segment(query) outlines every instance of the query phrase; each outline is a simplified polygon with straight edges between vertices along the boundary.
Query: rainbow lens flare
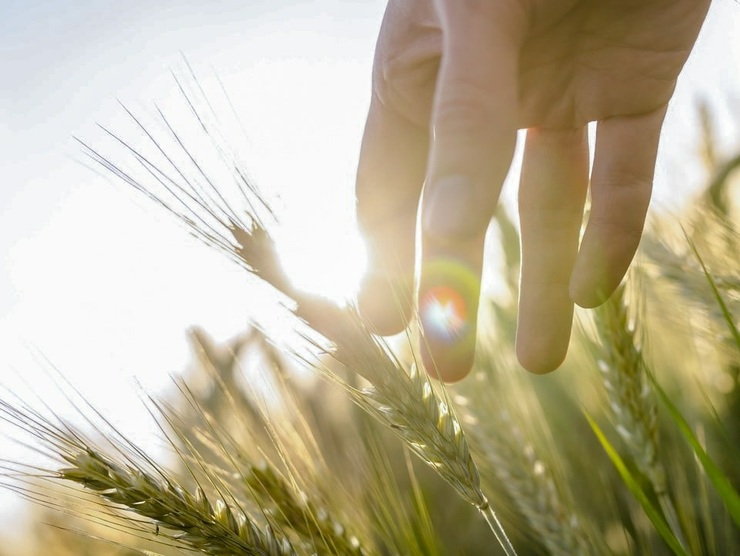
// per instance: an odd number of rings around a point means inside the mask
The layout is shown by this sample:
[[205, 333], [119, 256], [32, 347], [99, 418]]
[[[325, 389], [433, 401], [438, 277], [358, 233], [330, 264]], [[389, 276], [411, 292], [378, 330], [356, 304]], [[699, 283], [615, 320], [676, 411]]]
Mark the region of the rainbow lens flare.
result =
[[465, 301], [461, 295], [453, 288], [446, 286], [437, 286], [427, 290], [421, 301], [420, 314], [426, 333], [437, 339], [452, 341], [463, 336], [468, 328], [468, 313]]
[[419, 307], [419, 315], [427, 338], [435, 342], [446, 344], [456, 344], [466, 339], [475, 324], [470, 320], [475, 318], [475, 308], [477, 304], [478, 280], [468, 266], [452, 259], [440, 259], [425, 267]]

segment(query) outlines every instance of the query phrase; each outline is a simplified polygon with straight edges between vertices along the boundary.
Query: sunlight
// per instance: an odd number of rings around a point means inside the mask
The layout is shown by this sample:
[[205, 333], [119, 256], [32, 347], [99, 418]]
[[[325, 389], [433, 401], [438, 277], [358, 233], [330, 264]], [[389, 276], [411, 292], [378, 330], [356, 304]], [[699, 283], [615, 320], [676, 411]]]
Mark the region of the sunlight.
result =
[[[354, 228], [338, 223], [336, 219], [313, 218], [306, 216], [301, 221], [291, 217], [290, 226], [277, 235], [278, 248], [284, 269], [295, 286], [305, 291], [323, 296], [344, 305], [356, 297], [358, 287], [366, 266], [366, 253], [364, 245], [359, 235]], [[341, 213], [342, 207], [336, 207], [336, 213]], [[310, 207], [306, 207], [306, 213], [312, 212]], [[322, 201], [322, 209], [326, 209]]]
[[[247, 135], [235, 128], [232, 144], [239, 149], [251, 178], [276, 212], [278, 225], [270, 230], [277, 244], [284, 270], [297, 288], [343, 303], [355, 297], [366, 263], [366, 252], [354, 220], [354, 180], [365, 109], [364, 90], [359, 87], [367, 67], [352, 60], [334, 60], [330, 63], [290, 58], [262, 60], [248, 75], [240, 74], [224, 76], [227, 89], [240, 92], [236, 106], [240, 115], [249, 125]], [[296, 101], [295, 90], [300, 90], [300, 101]]]

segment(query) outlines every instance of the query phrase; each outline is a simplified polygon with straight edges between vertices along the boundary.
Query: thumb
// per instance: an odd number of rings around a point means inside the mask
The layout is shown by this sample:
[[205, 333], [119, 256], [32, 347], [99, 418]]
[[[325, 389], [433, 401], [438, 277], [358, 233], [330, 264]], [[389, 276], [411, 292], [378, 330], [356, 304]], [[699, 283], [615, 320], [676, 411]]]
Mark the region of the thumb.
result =
[[[438, 2], [443, 26], [444, 44], [432, 116], [433, 137], [422, 203], [422, 263], [419, 296], [419, 310], [425, 338], [422, 344], [422, 353], [428, 371], [446, 381], [462, 379], [470, 370], [474, 353], [478, 302], [482, 264], [483, 240], [511, 162], [516, 141], [517, 115], [517, 59], [523, 23], [517, 12], [503, 11], [501, 7], [512, 3], [483, 1]], [[444, 292], [445, 301], [440, 300], [439, 292]]]

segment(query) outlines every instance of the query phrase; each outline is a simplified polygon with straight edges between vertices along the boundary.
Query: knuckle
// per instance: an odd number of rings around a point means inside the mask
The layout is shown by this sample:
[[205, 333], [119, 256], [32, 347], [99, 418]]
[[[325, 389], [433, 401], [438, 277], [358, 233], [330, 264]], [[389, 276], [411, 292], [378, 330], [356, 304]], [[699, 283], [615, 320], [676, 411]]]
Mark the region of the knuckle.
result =
[[639, 243], [642, 235], [644, 223], [644, 215], [637, 213], [633, 213], [620, 217], [613, 214], [591, 214], [588, 225], [602, 236], [618, 239], [622, 242], [625, 247], [630, 247]]
[[397, 58], [391, 59], [384, 59], [376, 62], [373, 71], [373, 94], [382, 106], [396, 113], [408, 117], [415, 123], [419, 125], [427, 125], [432, 102], [435, 81], [439, 64], [439, 57], [431, 57], [421, 60], [417, 60], [411, 64]]
[[449, 146], [456, 145], [476, 153], [494, 148], [502, 153], [512, 151], [516, 140], [517, 116], [510, 103], [502, 102], [490, 87], [472, 78], [462, 78], [455, 81], [453, 85], [439, 93], [433, 115], [433, 129], [436, 141], [440, 140]]
[[603, 177], [603, 186], [609, 190], [628, 191], [633, 195], [637, 194], [641, 194], [649, 197], [653, 183], [653, 176], [637, 169], [632, 169], [627, 165], [623, 165], [618, 168], [612, 168], [608, 175]]
[[435, 118], [434, 122], [435, 132], [447, 135], [484, 135], [492, 133], [497, 117], [495, 103], [492, 102], [491, 92], [486, 90], [483, 86], [469, 79], [459, 79], [446, 91], [440, 97], [435, 107]]
[[[397, 28], [393, 27], [382, 33], [376, 48], [373, 64], [372, 79], [373, 94], [382, 105], [396, 113], [424, 115], [424, 125], [427, 125], [441, 55], [442, 45], [441, 30], [430, 14], [421, 14]], [[401, 19], [405, 21], [410, 17], [402, 15]]]

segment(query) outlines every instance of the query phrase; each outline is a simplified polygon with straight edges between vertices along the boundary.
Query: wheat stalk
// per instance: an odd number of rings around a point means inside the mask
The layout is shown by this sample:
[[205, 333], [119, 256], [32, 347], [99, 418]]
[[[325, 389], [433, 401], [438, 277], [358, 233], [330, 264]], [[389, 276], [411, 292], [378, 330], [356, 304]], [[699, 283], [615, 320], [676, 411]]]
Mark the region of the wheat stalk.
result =
[[686, 544], [675, 509], [668, 493], [665, 467], [659, 458], [659, 441], [656, 398], [648, 376], [641, 349], [636, 337], [635, 321], [631, 319], [630, 307], [623, 284], [617, 290], [608, 301], [596, 311], [597, 330], [601, 339], [603, 356], [598, 362], [611, 410], [615, 420], [615, 427], [640, 472], [647, 477], [656, 495], [674, 534], [685, 547]]
[[[245, 492], [254, 501], [269, 523], [294, 531], [305, 545], [305, 552], [320, 554], [371, 554], [370, 548], [355, 535], [323, 505], [312, 500], [319, 485], [311, 484], [311, 493], [302, 491], [298, 483], [299, 477], [305, 484], [324, 475], [332, 475], [321, 464], [310, 437], [297, 438], [301, 433], [311, 436], [311, 430], [294, 429], [294, 423], [287, 425], [284, 438], [275, 425], [277, 421], [293, 421], [288, 414], [268, 415], [262, 407], [257, 410], [262, 426], [267, 428], [267, 439], [254, 443], [235, 440], [215, 415], [205, 409], [186, 384], [179, 382], [177, 387], [191, 410], [185, 418], [172, 408], [152, 400], [189, 456], [178, 450], [180, 457], [190, 463], [190, 470], [199, 469], [207, 475], [223, 477], [226, 492]], [[250, 420], [242, 422], [242, 408], [231, 403], [232, 398], [220, 399], [222, 406], [221, 416], [231, 413], [229, 420], [236, 429], [246, 427], [250, 432], [261, 427]], [[288, 471], [285, 475], [267, 458], [265, 442], [271, 442], [275, 457], [281, 458]], [[340, 497], [334, 496], [332, 500], [337, 503]], [[251, 463], [258, 458], [260, 454], [259, 464]], [[221, 392], [224, 397], [233, 392]]]
[[[474, 449], [485, 469], [495, 476], [506, 495], [526, 521], [532, 534], [552, 555], [561, 556], [589, 555], [598, 553], [590, 540], [590, 526], [576, 512], [559, 475], [555, 474], [551, 464], [536, 448], [530, 437], [538, 425], [547, 421], [537, 410], [538, 402], [531, 391], [522, 382], [512, 349], [492, 338], [479, 346], [479, 356], [473, 372], [473, 380], [459, 385], [458, 389], [464, 422], [470, 423], [469, 432]], [[525, 420], [522, 407], [529, 411]]]
[[665, 470], [658, 458], [658, 442], [657, 409], [655, 395], [647, 377], [640, 347], [636, 342], [634, 324], [631, 323], [624, 288], [620, 287], [613, 295], [610, 300], [596, 311], [598, 333], [602, 340], [602, 348], [603, 358], [599, 360], [599, 365], [618, 433], [627, 446], [640, 471], [647, 476], [658, 493], [666, 492]]
[[[328, 376], [330, 380], [340, 383], [360, 406], [373, 416], [386, 425], [409, 445], [410, 449], [454, 487], [462, 497], [479, 508], [486, 508], [487, 502], [481, 490], [479, 473], [470, 453], [468, 444], [459, 421], [446, 401], [435, 391], [425, 373], [419, 373], [417, 365], [412, 365], [408, 373], [398, 360], [394, 358], [382, 342], [368, 331], [356, 312], [350, 310], [342, 312], [333, 323], [341, 323], [333, 340], [334, 348], [330, 353], [333, 358], [351, 372], [355, 372], [369, 382], [369, 386], [358, 388], [351, 386], [334, 375]], [[307, 359], [316, 369], [325, 374], [329, 372], [321, 363]]]
[[[370, 383], [369, 387], [358, 389], [341, 380], [322, 364], [303, 358], [314, 368], [346, 389], [358, 405], [392, 429], [394, 433], [404, 440], [413, 452], [429, 465], [465, 499], [483, 512], [489, 511], [489, 504], [481, 489], [479, 472], [473, 460], [460, 423], [447, 401], [442, 399], [432, 386], [426, 373], [420, 373], [414, 363], [407, 372], [382, 341], [371, 333], [356, 311], [351, 307], [338, 307], [327, 300], [295, 289], [291, 284], [280, 267], [274, 243], [265, 229], [254, 220], [251, 229], [247, 230], [231, 224], [230, 229], [238, 245], [236, 252], [249, 270], [295, 301], [294, 313], [333, 344], [330, 355], [346, 369], [359, 375]], [[315, 346], [320, 347], [314, 340], [310, 340]]]
[[[269, 523], [263, 530], [242, 508], [234, 497], [229, 503], [223, 495], [211, 501], [199, 483], [191, 493], [128, 440], [99, 413], [88, 406], [110, 429], [106, 440], [119, 456], [113, 457], [95, 446], [79, 429], [47, 416], [18, 401], [15, 405], [0, 399], [0, 419], [27, 433], [41, 443], [35, 448], [40, 454], [62, 464], [61, 470], [44, 472], [45, 477], [79, 484], [100, 497], [102, 506], [110, 502], [131, 513], [151, 520], [155, 534], [168, 538], [180, 546], [216, 556], [239, 554], [247, 556], [295, 556], [296, 552], [288, 538], [274, 531]], [[218, 490], [220, 482], [215, 475], [208, 475], [207, 479]], [[89, 417], [79, 413], [101, 434], [106, 434]], [[125, 516], [134, 529], [140, 526]], [[86, 403], [79, 398], [78, 403]]]
[[[496, 419], [492, 419], [486, 431], [479, 432], [485, 440], [481, 445], [484, 453], [509, 497], [526, 520], [538, 540], [542, 542], [550, 553], [555, 556], [565, 556], [586, 555], [594, 553], [586, 537], [576, 514], [563, 500], [552, 474], [546, 463], [539, 458], [533, 446], [525, 440], [522, 430], [512, 422], [510, 414], [503, 412]], [[500, 427], [499, 433], [490, 429]]]
[[346, 527], [325, 508], [316, 506], [304, 493], [298, 492], [270, 465], [266, 461], [258, 465], [251, 465], [243, 478], [251, 493], [257, 500], [263, 511], [267, 511], [273, 520], [293, 529], [304, 538], [311, 539], [318, 554], [364, 555], [368, 553], [362, 546], [358, 538], [347, 531]]
[[288, 539], [275, 533], [270, 525], [261, 530], [245, 512], [218, 499], [212, 504], [201, 487], [197, 487], [194, 493], [189, 492], [169, 478], [158, 478], [135, 466], [121, 466], [95, 450], [89, 448], [74, 455], [63, 456], [70, 466], [58, 471], [58, 478], [75, 482], [97, 493], [105, 499], [125, 507], [142, 516], [152, 520], [159, 526], [172, 531], [172, 538], [180, 544], [213, 556], [241, 554], [248, 556], [295, 556], [296, 552]]
[[[246, 206], [244, 211], [236, 210], [209, 178], [172, 127], [163, 113], [159, 112], [180, 152], [193, 162], [193, 173], [203, 179], [191, 180], [184, 177], [189, 169], [178, 166], [160, 143], [131, 112], [127, 112], [166, 161], [158, 164], [111, 132], [105, 131], [131, 153], [149, 176], [144, 182], [82, 142], [88, 156], [124, 181], [179, 218], [193, 234], [281, 292], [294, 302], [293, 312], [333, 344], [332, 355], [340, 364], [369, 381], [372, 387], [359, 389], [349, 386], [322, 366], [313, 364], [329, 378], [343, 385], [357, 404], [391, 428], [424, 461], [452, 485], [461, 496], [480, 510], [508, 554], [515, 553], [480, 487], [480, 478], [459, 422], [449, 404], [437, 394], [426, 377], [413, 366], [408, 373], [379, 339], [373, 336], [352, 308], [341, 308], [322, 298], [305, 294], [292, 286], [282, 269], [273, 243], [261, 213], [273, 218], [274, 214], [257, 190], [245, 178], [235, 159], [224, 159], [228, 166], [234, 168], [238, 191]], [[205, 119], [198, 116], [204, 131], [215, 143], [216, 133], [211, 131]], [[194, 109], [193, 100], [181, 89], [189, 105]]]
[[312, 327], [331, 340], [334, 349], [329, 352], [333, 358], [351, 372], [355, 372], [369, 382], [370, 386], [360, 389], [348, 384], [319, 363], [306, 358], [303, 359], [329, 379], [341, 385], [361, 408], [391, 429], [418, 457], [432, 468], [466, 500], [480, 511], [508, 555], [516, 553], [481, 488], [479, 471], [473, 459], [461, 425], [448, 400], [442, 398], [432, 385], [426, 373], [419, 373], [417, 364], [412, 364], [408, 373], [380, 339], [372, 335], [355, 310], [350, 308], [340, 309], [323, 300], [297, 293], [296, 315], [303, 317]]

